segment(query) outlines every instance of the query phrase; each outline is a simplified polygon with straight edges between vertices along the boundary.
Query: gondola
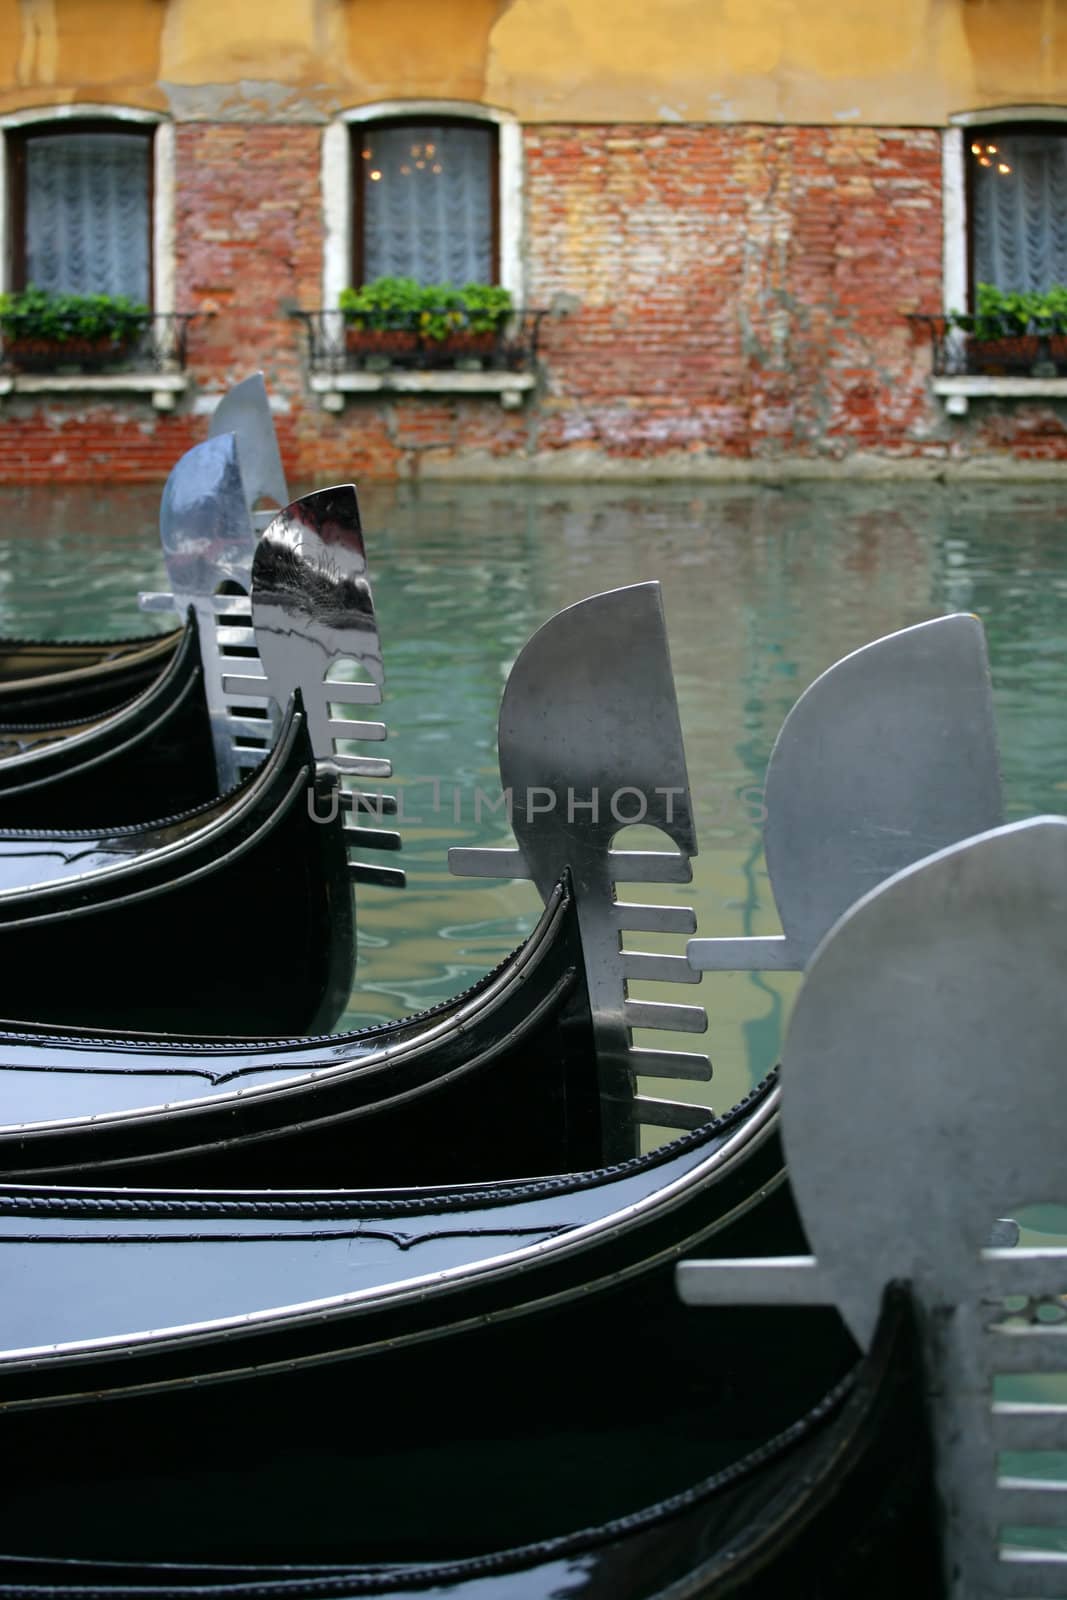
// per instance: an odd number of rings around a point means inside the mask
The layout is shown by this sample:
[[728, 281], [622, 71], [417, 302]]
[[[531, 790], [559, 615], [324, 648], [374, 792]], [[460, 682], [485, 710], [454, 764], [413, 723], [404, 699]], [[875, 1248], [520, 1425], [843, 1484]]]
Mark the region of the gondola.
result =
[[150, 687], [170, 662], [181, 640], [181, 628], [165, 634], [99, 641], [51, 641], [0, 639], [0, 718], [5, 729], [12, 730], [25, 723], [48, 724], [74, 723], [112, 711]]
[[[116, 708], [75, 721], [25, 721], [0, 725], [0, 827], [90, 827], [138, 823], [192, 807], [234, 785], [238, 775], [237, 738], [248, 736], [250, 764], [263, 758], [272, 731], [270, 721], [243, 711], [240, 717], [229, 716], [219, 693], [221, 671], [256, 669], [250, 627], [219, 629], [209, 600], [194, 592], [181, 597], [186, 626], [167, 664], [137, 697]], [[209, 597], [225, 573], [241, 569], [253, 542], [239, 467], [237, 436], [225, 433], [187, 452], [172, 472], [164, 494], [163, 529], [172, 542], [206, 552], [196, 581]]]
[[[998, 830], [907, 868], [848, 910], [815, 953], [785, 1050], [786, 1135], [804, 1222], [793, 1213], [774, 1131], [781, 1091], [771, 1082], [714, 1126], [606, 1171], [491, 1188], [277, 1195], [2, 1188], [0, 1282], [19, 1289], [0, 1304], [0, 1441], [18, 1469], [0, 1511], [7, 1593], [203, 1597], [444, 1595], [489, 1600], [585, 1593], [595, 1600], [841, 1599], [1056, 1592], [1058, 1551], [999, 1543], [998, 1524], [1025, 1510], [1052, 1524], [1063, 1484], [1039, 1455], [1031, 1487], [998, 1472], [992, 1422], [1007, 1422], [1036, 1451], [1063, 1446], [1063, 1406], [994, 1400], [993, 1372], [1057, 1370], [1062, 1318], [1048, 1318], [1067, 1267], [1067, 1252], [980, 1248], [993, 1203], [1059, 1191], [1064, 988], [1067, 821], [1046, 819]], [[679, 1268], [683, 1296], [713, 1309], [685, 1310], [674, 1297], [676, 1257], [694, 1243], [710, 1257]], [[975, 1160], [939, 1171], [936, 1151], [967, 1148]], [[1004, 1074], [1004, 1038], [1019, 1040], [1018, 1077]]]
[[[640, 1125], [697, 1126], [712, 1114], [706, 1107], [635, 1093], [637, 1075], [703, 1078], [711, 1071], [700, 1055], [641, 1050], [612, 1054], [617, 1036], [602, 1020], [626, 1006], [625, 985], [649, 959], [657, 975], [678, 974], [681, 958], [620, 953], [617, 924], [691, 930], [693, 917], [681, 907], [636, 906], [617, 900], [611, 883], [623, 875], [666, 876], [688, 867], [684, 855], [619, 853], [587, 808], [576, 814], [564, 841], [542, 840], [545, 812], [524, 832], [525, 852], [545, 884], [546, 912], [527, 945], [459, 1001], [397, 1024], [306, 1044], [234, 1040], [187, 1044], [134, 1037], [68, 1039], [47, 1030], [5, 1030], [0, 1041], [0, 1172], [30, 1180], [274, 1184], [373, 1182], [448, 1181], [560, 1171], [632, 1153]], [[792, 873], [773, 880], [796, 961], [801, 931], [810, 945], [843, 903], [938, 839], [949, 840], [969, 821], [997, 822], [1000, 802], [988, 670], [981, 627], [972, 617], [940, 619], [877, 642], [832, 667], [800, 698], [775, 747], [768, 784], [768, 858], [776, 868], [781, 829], [790, 831]], [[645, 695], [644, 718], [657, 731], [652, 745], [604, 743], [595, 753], [603, 791], [650, 793], [666, 776], [675, 779], [670, 823], [682, 845], [691, 838], [688, 794], [663, 616], [655, 586], [645, 585], [584, 601], [548, 622], [519, 656], [505, 689], [501, 717], [502, 784], [516, 795], [558, 786], [561, 812], [583, 769], [562, 735], [545, 765], [531, 751], [526, 719], [560, 698], [545, 687], [544, 664], [584, 686], [584, 708], [571, 701], [571, 725], [609, 729]], [[867, 788], [876, 789], [881, 809], [863, 850], [840, 855], [836, 872], [827, 872], [818, 830], [798, 831], [792, 799], [805, 785], [812, 748], [822, 753], [818, 777], [837, 810], [818, 819], [852, 842], [859, 834], [849, 797], [868, 807]], [[967, 778], [967, 797], [946, 807], [944, 783], [954, 763]], [[627, 1102], [611, 1104], [605, 1097], [605, 1056], [613, 1090], [622, 1071]], [[704, 1020], [699, 1007], [662, 1007], [670, 1022]], [[572, 862], [585, 872], [584, 896], [574, 887]], [[499, 870], [499, 857], [488, 852], [473, 864]], [[582, 669], [582, 661], [612, 666], [604, 676]], [[604, 905], [618, 921], [601, 937]], [[813, 853], [818, 872], [803, 872], [805, 849]], [[738, 967], [751, 961], [748, 946], [732, 955]], [[600, 1017], [592, 1000], [591, 972], [599, 984]], [[928, 781], [934, 755], [939, 779]]]
[[[254, 1407], [255, 1380], [239, 1413], [227, 1403], [207, 1422], [213, 1390], [194, 1395], [192, 1416], [179, 1415], [177, 1397], [106, 1407], [58, 1440], [59, 1412], [0, 1415], [0, 1436], [19, 1461], [18, 1480], [0, 1518], [0, 1592], [9, 1600], [159, 1595], [181, 1600], [338, 1600], [360, 1596], [452, 1596], [464, 1600], [539, 1600], [568, 1593], [592, 1600], [698, 1600], [727, 1595], [755, 1600], [896, 1600], [900, 1593], [937, 1594], [937, 1533], [907, 1302], [895, 1293], [872, 1353], [852, 1372], [832, 1325], [799, 1314], [771, 1339], [752, 1314], [726, 1314], [715, 1326], [658, 1298], [624, 1329], [606, 1315], [588, 1318], [582, 1341], [563, 1351], [538, 1323], [511, 1337], [505, 1366], [478, 1334], [380, 1363], [381, 1383], [361, 1383], [359, 1365], [304, 1375], [280, 1408]], [[666, 1366], [670, 1379], [634, 1384], [635, 1351], [651, 1368]], [[287, 1427], [288, 1407], [307, 1404], [305, 1428]], [[201, 1420], [217, 1445], [207, 1462]], [[816, 1355], [816, 1338], [829, 1333], [829, 1347]]]
[[[23, 724], [63, 726], [80, 723], [118, 709], [151, 687], [181, 644], [183, 629], [179, 628], [168, 633], [103, 641], [48, 641], [0, 638], [0, 729], [10, 731]], [[263, 376], [255, 374], [229, 390], [216, 407], [209, 424], [209, 439], [233, 432], [237, 437], [246, 507], [251, 525], [265, 526], [264, 513], [258, 509], [265, 500], [280, 508], [290, 503]], [[174, 609], [166, 595], [145, 597], [153, 610]]]
[[[347, 847], [396, 848], [400, 838], [387, 830], [346, 826], [339, 803], [339, 774], [387, 776], [389, 761], [339, 750], [339, 735], [380, 741], [385, 725], [334, 719], [334, 701], [374, 705], [381, 697], [381, 664], [353, 487], [346, 486], [305, 497], [274, 518], [255, 549], [252, 606], [267, 675], [236, 680], [290, 707], [275, 751], [245, 783], [218, 800], [139, 827], [7, 833], [0, 851], [0, 941], [9, 996], [3, 1008], [14, 1018], [74, 1026], [290, 1037], [331, 1028], [349, 996], [354, 953], [351, 877], [389, 882], [403, 877], [396, 869], [347, 860]], [[226, 976], [203, 992], [190, 994], [180, 980], [188, 950], [201, 957], [213, 944], [220, 960], [208, 968]], [[328, 677], [338, 652], [369, 662], [370, 683], [333, 683]], [[238, 906], [259, 940], [231, 938], [229, 905]], [[233, 454], [232, 434], [210, 443]]]
[[[0, 900], [0, 959], [4, 976], [4, 1011], [17, 1019], [111, 1029], [133, 1027], [163, 1032], [196, 1029], [291, 1035], [330, 1027], [348, 1000], [354, 951], [352, 899], [343, 825], [319, 824], [311, 813], [329, 807], [334, 779], [317, 773], [305, 715], [298, 699], [292, 705], [276, 749], [245, 785], [227, 796], [149, 826], [107, 831], [9, 835]], [[239, 905], [244, 932], [235, 937], [229, 907]], [[193, 963], [211, 975], [199, 981], [190, 975]]]
[[[170, 665], [150, 688], [123, 709], [77, 727], [33, 729], [26, 726], [0, 737], [0, 884], [30, 885], [36, 859], [42, 878], [48, 878], [48, 830], [78, 831], [82, 844], [95, 831], [143, 825], [148, 848], [155, 819], [194, 810], [218, 795], [220, 774], [234, 779], [243, 760], [262, 761], [276, 729], [277, 713], [256, 718], [227, 710], [226, 698], [254, 696], [260, 706], [282, 707], [293, 690], [300, 686], [317, 758], [341, 770], [335, 744], [340, 735], [381, 740], [385, 724], [330, 720], [326, 700], [381, 701], [381, 648], [375, 622], [355, 490], [350, 486], [309, 495], [273, 518], [256, 551], [250, 604], [261, 635], [278, 626], [279, 604], [283, 612], [287, 643], [272, 650], [273, 671], [265, 675], [256, 650], [243, 644], [235, 654], [203, 646], [203, 629], [216, 633], [213, 614], [190, 610], [189, 623]], [[206, 445], [211, 492], [199, 506], [208, 523], [238, 490], [235, 435], [224, 435]], [[334, 602], [316, 567], [323, 528], [330, 530], [329, 560], [346, 581], [359, 583], [358, 604], [349, 617], [322, 609]], [[336, 659], [346, 656], [370, 667], [372, 683], [352, 685], [325, 681]], [[348, 757], [346, 770], [388, 775], [387, 760]], [[128, 833], [127, 850], [136, 850], [138, 834]], [[324, 656], [321, 629], [332, 630]], [[27, 828], [42, 849], [29, 848]], [[242, 628], [241, 637], [255, 638], [253, 628]], [[190, 467], [191, 452], [175, 472]]]
[[[165, 665], [142, 692], [117, 711], [64, 724], [30, 724], [0, 727], [0, 829], [64, 830], [137, 824], [158, 816], [183, 812], [213, 799], [219, 792], [195, 618], [190, 620]], [[8, 879], [8, 869], [0, 858], [0, 885]], [[21, 844], [7, 842], [5, 851], [22, 853]], [[0, 856], [6, 843], [0, 833]]]

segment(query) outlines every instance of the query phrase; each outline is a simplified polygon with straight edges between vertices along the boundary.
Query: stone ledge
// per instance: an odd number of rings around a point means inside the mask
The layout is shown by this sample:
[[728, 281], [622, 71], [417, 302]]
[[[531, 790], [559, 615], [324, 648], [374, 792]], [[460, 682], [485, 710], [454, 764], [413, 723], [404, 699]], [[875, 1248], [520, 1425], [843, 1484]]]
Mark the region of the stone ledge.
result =
[[160, 411], [173, 410], [179, 397], [189, 388], [189, 376], [184, 373], [116, 373], [70, 374], [32, 373], [0, 376], [0, 398], [10, 395], [55, 395], [140, 393], [150, 395], [153, 406]]
[[451, 370], [417, 371], [397, 369], [381, 372], [346, 372], [334, 374], [312, 374], [309, 381], [312, 392], [319, 396], [322, 409], [334, 412], [343, 410], [346, 396], [386, 393], [435, 394], [475, 394], [496, 395], [505, 409], [514, 409], [521, 405], [523, 395], [536, 387], [536, 376], [532, 373], [491, 371], [469, 371]]
[[1067, 377], [1042, 378], [1026, 376], [996, 376], [962, 375], [933, 378], [933, 392], [945, 400], [946, 411], [951, 415], [961, 416], [966, 414], [971, 399], [1003, 397], [1007, 398], [1038, 399], [1053, 398], [1067, 400]]

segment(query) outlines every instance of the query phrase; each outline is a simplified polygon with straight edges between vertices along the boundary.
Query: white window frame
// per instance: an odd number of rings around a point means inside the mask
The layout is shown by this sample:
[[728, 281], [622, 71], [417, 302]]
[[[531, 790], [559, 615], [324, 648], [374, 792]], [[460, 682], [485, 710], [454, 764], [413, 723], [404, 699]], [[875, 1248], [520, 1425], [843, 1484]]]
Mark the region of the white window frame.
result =
[[164, 315], [175, 310], [175, 138], [173, 122], [163, 114], [132, 107], [79, 102], [71, 104], [35, 107], [0, 115], [0, 289], [11, 288], [11, 241], [8, 207], [8, 160], [7, 135], [14, 131], [60, 125], [73, 120], [92, 119], [154, 127], [152, 206], [151, 220], [153, 311]]
[[[966, 130], [975, 126], [989, 127], [1004, 123], [1034, 122], [1067, 123], [1067, 106], [1015, 105], [970, 110], [952, 115], [942, 136], [942, 309], [945, 314], [966, 308], [969, 287], [967, 187], [966, 182]], [[1009, 396], [1029, 398], [1067, 398], [1067, 378], [1051, 378], [963, 376], [934, 378], [934, 392], [942, 396], [950, 415], [965, 415], [970, 397]]]
[[521, 125], [513, 114], [475, 102], [434, 99], [399, 99], [360, 105], [341, 112], [324, 128], [321, 159], [321, 184], [324, 229], [322, 284], [322, 308], [335, 309], [341, 290], [349, 285], [351, 276], [353, 211], [352, 127], [391, 118], [429, 118], [478, 120], [494, 124], [498, 131], [498, 206], [499, 282], [510, 291], [515, 306], [524, 305], [524, 282], [522, 236], [523, 159]]

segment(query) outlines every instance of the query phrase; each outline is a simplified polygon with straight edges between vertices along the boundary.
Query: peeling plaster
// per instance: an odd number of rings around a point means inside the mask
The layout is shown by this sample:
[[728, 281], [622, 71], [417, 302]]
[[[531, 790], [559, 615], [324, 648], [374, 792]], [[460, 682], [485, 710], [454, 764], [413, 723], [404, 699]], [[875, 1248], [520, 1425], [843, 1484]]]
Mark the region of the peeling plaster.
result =
[[264, 123], [304, 122], [321, 124], [328, 120], [335, 95], [320, 85], [311, 91], [274, 81], [241, 79], [236, 83], [207, 83], [194, 85], [162, 81], [161, 86], [167, 96], [171, 112], [178, 121], [214, 121]]
[[43, 84], [49, 85], [55, 83], [58, 52], [58, 32], [56, 12], [56, 0], [18, 0], [23, 35], [15, 74], [20, 85]]

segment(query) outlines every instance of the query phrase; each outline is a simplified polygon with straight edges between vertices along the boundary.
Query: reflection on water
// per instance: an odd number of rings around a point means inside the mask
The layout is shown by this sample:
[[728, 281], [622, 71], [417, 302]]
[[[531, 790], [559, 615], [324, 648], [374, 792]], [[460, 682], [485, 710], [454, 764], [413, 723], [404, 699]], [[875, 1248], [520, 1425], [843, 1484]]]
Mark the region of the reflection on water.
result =
[[[1009, 816], [1063, 808], [1067, 788], [1065, 740], [1067, 544], [1061, 535], [1067, 492], [1054, 486], [814, 485], [784, 486], [432, 486], [420, 490], [371, 486], [361, 497], [386, 661], [390, 747], [404, 808], [406, 892], [361, 890], [360, 960], [351, 1020], [391, 1017], [443, 998], [495, 963], [530, 927], [536, 900], [530, 885], [452, 879], [444, 861], [449, 844], [508, 842], [496, 800], [495, 718], [506, 670], [529, 635], [553, 611], [596, 590], [656, 576], [663, 588], [701, 845], [693, 884], [676, 895], [696, 907], [701, 933], [754, 934], [778, 931], [759, 839], [760, 783], [774, 735], [799, 692], [835, 658], [881, 634], [954, 609], [975, 610], [986, 624], [993, 663]], [[0, 632], [87, 637], [149, 631], [165, 622], [136, 612], [135, 591], [163, 583], [156, 536], [157, 492], [141, 488], [109, 491], [0, 491]], [[715, 1105], [727, 1105], [775, 1060], [796, 977], [707, 976], [699, 991], [641, 985], [646, 997], [703, 999], [709, 1010]], [[641, 948], [680, 948], [679, 942], [641, 935]], [[682, 1086], [676, 1092], [702, 1099], [705, 1086]]]

